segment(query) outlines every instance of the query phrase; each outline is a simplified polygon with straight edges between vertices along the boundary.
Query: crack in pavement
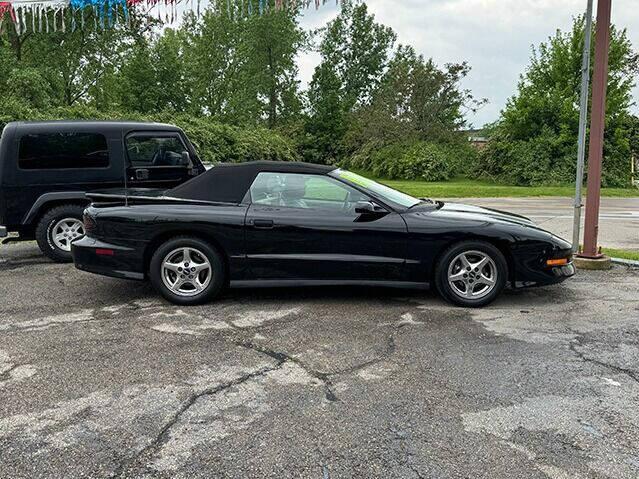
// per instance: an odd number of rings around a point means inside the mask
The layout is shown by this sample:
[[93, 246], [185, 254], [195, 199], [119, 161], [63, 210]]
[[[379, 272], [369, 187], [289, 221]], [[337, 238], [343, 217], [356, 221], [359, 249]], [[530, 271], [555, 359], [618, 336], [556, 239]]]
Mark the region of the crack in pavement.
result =
[[391, 427], [390, 432], [395, 436], [395, 440], [399, 442], [399, 448], [404, 459], [400, 461], [398, 458], [398, 463], [402, 465], [407, 467], [411, 472], [413, 472], [418, 479], [422, 479], [425, 477], [418, 468], [418, 466], [413, 463], [413, 459], [415, 455], [410, 449], [409, 444], [409, 437], [405, 432], [396, 430]]
[[[356, 365], [328, 374], [330, 376], [336, 376], [350, 374], [357, 372], [371, 366], [387, 360], [396, 350], [395, 337], [393, 333], [392, 335], [387, 338], [387, 345], [385, 351], [381, 355], [377, 357]], [[397, 327], [396, 331], [402, 328], [404, 325]]]
[[569, 343], [569, 349], [581, 359], [582, 361], [591, 363], [607, 368], [611, 370], [625, 375], [629, 377], [634, 381], [639, 383], [639, 375], [630, 369], [624, 368], [611, 364], [586, 356], [583, 352], [577, 350], [576, 347], [579, 346], [583, 346], [583, 343], [578, 340]]
[[11, 373], [19, 367], [21, 366], [17, 364], [14, 364], [6, 370], [1, 373], [0, 374], [0, 383], [8, 381], [12, 379]]
[[333, 385], [330, 379], [331, 374], [316, 371], [309, 367], [297, 358], [286, 353], [262, 347], [250, 342], [235, 342], [234, 344], [257, 352], [268, 356], [282, 363], [287, 362], [291, 362], [299, 366], [312, 377], [321, 381], [324, 386], [326, 399], [332, 402], [340, 401], [339, 400], [332, 388]]
[[131, 458], [122, 463], [114, 472], [110, 477], [115, 478], [127, 477], [125, 475], [128, 468], [135, 464], [143, 455], [152, 455], [156, 450], [167, 442], [171, 428], [176, 425], [184, 413], [185, 413], [201, 398], [207, 396], [212, 396], [220, 392], [271, 372], [280, 369], [287, 359], [281, 359], [273, 366], [261, 368], [222, 384], [190, 395], [187, 399], [160, 431], [156, 437], [146, 446]]
[[332, 377], [355, 373], [366, 368], [387, 360], [396, 350], [395, 333], [407, 325], [403, 324], [395, 327], [393, 332], [387, 339], [387, 344], [385, 350], [379, 356], [359, 364], [343, 369], [332, 372], [324, 372], [318, 371], [310, 367], [298, 358], [287, 353], [270, 349], [266, 347], [257, 345], [249, 341], [245, 341], [233, 342], [237, 345], [266, 355], [278, 361], [289, 361], [299, 366], [312, 377], [321, 381], [324, 386], [326, 399], [332, 402], [340, 401], [333, 389]]

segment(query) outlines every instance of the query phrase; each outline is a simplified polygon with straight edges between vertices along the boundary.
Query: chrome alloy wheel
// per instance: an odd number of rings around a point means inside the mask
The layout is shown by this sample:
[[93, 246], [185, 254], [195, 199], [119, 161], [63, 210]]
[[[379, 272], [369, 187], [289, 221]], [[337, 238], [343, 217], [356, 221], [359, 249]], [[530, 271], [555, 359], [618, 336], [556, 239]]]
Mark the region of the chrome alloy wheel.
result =
[[209, 284], [212, 277], [213, 271], [210, 263], [204, 254], [196, 248], [188, 247], [182, 247], [172, 251], [166, 255], [162, 263], [161, 269], [161, 275], [164, 285], [173, 293], [179, 296], [187, 297], [194, 296], [202, 292]]
[[51, 238], [55, 246], [62, 251], [69, 252], [71, 251], [71, 243], [85, 235], [84, 227], [82, 221], [76, 218], [65, 218], [55, 223], [51, 231]]
[[484, 297], [491, 293], [496, 286], [498, 273], [496, 265], [492, 258], [488, 255], [480, 251], [473, 250], [464, 252], [456, 256], [450, 264], [448, 268], [448, 282], [453, 292], [458, 296], [465, 299], [479, 299]]

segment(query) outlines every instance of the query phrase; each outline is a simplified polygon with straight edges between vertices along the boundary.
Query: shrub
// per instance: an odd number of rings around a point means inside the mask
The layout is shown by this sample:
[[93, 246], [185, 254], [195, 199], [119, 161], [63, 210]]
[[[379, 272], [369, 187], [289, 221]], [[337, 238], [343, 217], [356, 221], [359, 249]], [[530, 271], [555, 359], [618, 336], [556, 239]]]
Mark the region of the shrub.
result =
[[342, 163], [343, 167], [371, 171], [374, 175], [391, 179], [409, 179], [429, 181], [442, 181], [449, 180], [458, 173], [465, 162], [473, 161], [474, 153], [464, 145], [417, 141], [408, 143], [399, 143], [383, 146], [375, 142], [367, 143], [348, 159]]
[[[501, 131], [497, 131], [479, 157], [475, 167], [469, 176], [494, 180], [510, 184], [525, 186], [566, 184], [574, 181], [576, 169], [577, 147], [570, 136], [554, 133], [547, 128], [543, 128], [538, 136], [525, 140], [513, 140]], [[629, 163], [631, 154], [628, 138], [607, 139], [605, 143], [602, 178], [602, 185], [606, 187], [627, 187], [630, 183]]]
[[567, 157], [566, 149], [560, 137], [547, 130], [538, 136], [527, 140], [514, 141], [499, 134], [492, 138], [485, 149], [479, 154], [479, 160], [475, 169], [475, 176], [523, 186], [565, 183], [567, 178], [574, 177], [574, 164], [576, 156], [576, 150], [571, 162]]

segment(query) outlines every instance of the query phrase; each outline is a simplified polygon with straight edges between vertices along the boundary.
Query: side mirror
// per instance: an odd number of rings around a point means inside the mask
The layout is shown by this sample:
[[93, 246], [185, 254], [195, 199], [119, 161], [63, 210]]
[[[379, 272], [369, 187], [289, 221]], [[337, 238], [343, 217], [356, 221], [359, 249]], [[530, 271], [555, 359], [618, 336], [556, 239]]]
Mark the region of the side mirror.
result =
[[387, 213], [385, 209], [371, 201], [361, 201], [356, 203], [355, 208], [355, 212], [358, 214], [382, 214]]

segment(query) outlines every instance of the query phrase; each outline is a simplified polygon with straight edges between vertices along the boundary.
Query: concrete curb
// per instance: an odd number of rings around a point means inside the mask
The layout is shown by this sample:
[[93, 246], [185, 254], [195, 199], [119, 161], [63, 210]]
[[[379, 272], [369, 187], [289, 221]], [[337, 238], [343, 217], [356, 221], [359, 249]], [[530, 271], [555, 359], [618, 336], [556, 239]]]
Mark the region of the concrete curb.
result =
[[620, 264], [636, 268], [639, 268], [639, 261], [630, 260], [626, 259], [618, 258], [611, 257], [611, 262], [615, 264]]

